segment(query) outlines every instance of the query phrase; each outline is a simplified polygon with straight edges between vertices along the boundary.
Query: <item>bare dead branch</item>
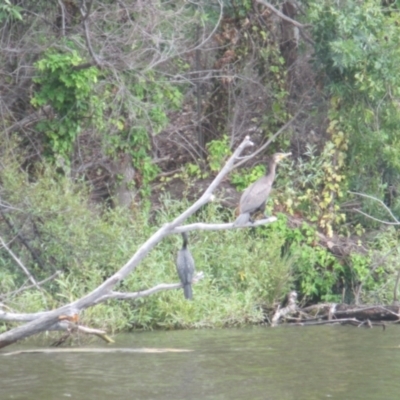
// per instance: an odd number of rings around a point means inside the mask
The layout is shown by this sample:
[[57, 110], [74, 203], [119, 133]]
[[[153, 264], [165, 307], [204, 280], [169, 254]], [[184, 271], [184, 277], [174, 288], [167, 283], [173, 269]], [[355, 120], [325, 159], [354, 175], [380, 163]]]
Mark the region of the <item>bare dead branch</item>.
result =
[[[164, 284], [159, 284], [149, 289], [131, 293], [110, 291], [109, 293], [102, 296], [95, 301], [94, 304], [98, 304], [110, 300], [132, 300], [143, 297], [146, 297], [161, 291], [168, 290], [172, 290], [182, 288], [182, 283]], [[0, 310], [0, 320], [8, 322], [28, 322], [49, 315], [51, 311], [32, 313], [16, 313], [8, 311]], [[72, 322], [67, 320], [59, 321], [47, 330], [66, 330], [67, 326], [66, 324]], [[193, 279], [193, 285], [205, 277], [203, 272], [198, 272]], [[4, 305], [3, 306], [9, 310], [9, 308]]]
[[22, 262], [13, 252], [7, 245], [3, 239], [4, 238], [0, 237], [0, 242], [5, 250], [7, 251], [16, 262], [23, 271], [28, 278], [32, 283], [38, 290], [42, 290], [30, 272], [24, 265]]
[[280, 18], [292, 24], [298, 28], [303, 29], [301, 28], [306, 28], [312, 26], [309, 24], [302, 24], [296, 21], [284, 14], [269, 3], [267, 1], [263, 0], [255, 0], [259, 3], [265, 6], [271, 10], [273, 12]]
[[[32, 284], [33, 285], [25, 286], [24, 286], [14, 291], [4, 294], [0, 295], [0, 298], [3, 300], [20, 293], [26, 290], [28, 290], [34, 287], [36, 287], [36, 285]], [[61, 272], [62, 271], [57, 271], [49, 277], [37, 283], [38, 286], [41, 286], [47, 282], [52, 280], [56, 278]]]
[[62, 36], [65, 37], [66, 30], [65, 27], [65, 8], [64, 4], [62, 0], [58, 0], [58, 3], [60, 7], [61, 13], [61, 18], [62, 28], [61, 33], [62, 31]]
[[78, 324], [69, 321], [65, 321], [66, 323], [66, 330], [71, 332], [71, 334], [77, 332], [83, 333], [85, 334], [94, 335], [100, 338], [106, 342], [107, 343], [114, 343], [114, 340], [113, 340], [109, 337], [105, 331], [97, 329], [91, 328]]
[[83, 19], [84, 20], [85, 20], [89, 17], [93, 1], [93, 0], [88, 1], [87, 6], [85, 0], [82, 1], [82, 6], [80, 7], [80, 11], [82, 15]]
[[383, 224], [388, 225], [393, 225], [395, 226], [400, 225], [400, 222], [390, 222], [379, 219], [372, 216], [358, 209], [354, 208], [351, 210], [354, 211], [370, 219]]
[[271, 326], [271, 327], [275, 327], [278, 323], [281, 318], [285, 318], [287, 316], [296, 312], [297, 310], [297, 291], [293, 291], [289, 293], [288, 298], [288, 304], [286, 307], [282, 308], [278, 308], [274, 315], [272, 319]]
[[241, 165], [248, 161], [248, 160], [253, 158], [258, 154], [266, 149], [269, 145], [295, 121], [300, 114], [301, 114], [302, 110], [299, 110], [291, 120], [290, 120], [279, 129], [275, 134], [270, 137], [267, 142], [254, 152], [248, 156], [244, 157], [241, 161], [237, 162], [232, 168], [236, 168]]
[[356, 195], [363, 197], [368, 198], [379, 203], [389, 214], [395, 222], [396, 223], [393, 223], [381, 220], [371, 216], [365, 213], [358, 209], [352, 209], [357, 212], [358, 212], [363, 215], [378, 222], [380, 222], [389, 225], [396, 225], [400, 224], [400, 222], [394, 215], [390, 209], [382, 200], [378, 199], [375, 197], [362, 193], [348, 191], [348, 193]]
[[82, 5], [79, 9], [82, 16], [82, 20], [84, 28], [85, 39], [89, 53], [98, 67], [102, 67], [102, 64], [97, 56], [94, 51], [91, 43], [89, 29], [88, 23], [88, 19], [90, 14], [90, 10], [92, 5], [92, 0], [88, 2], [88, 5], [85, 4], [87, 3], [83, 0]]
[[245, 224], [239, 226], [235, 226], [234, 223], [217, 224], [195, 223], [178, 227], [171, 231], [170, 233], [178, 233], [187, 232], [195, 230], [215, 231], [241, 228], [245, 228], [263, 226], [270, 223], [274, 222], [278, 219], [272, 215], [271, 217], [254, 221], [253, 223], [249, 222]]
[[[181, 283], [175, 283], [173, 284], [160, 284], [146, 290], [131, 293], [117, 292], [112, 291], [108, 294], [98, 299], [96, 304], [107, 301], [112, 299], [121, 300], [132, 300], [143, 297], [146, 297], [161, 291], [178, 289], [183, 287]], [[200, 280], [204, 278], [204, 272], [198, 272], [193, 279], [193, 283], [197, 283]]]
[[21, 130], [28, 127], [34, 123], [38, 122], [43, 119], [47, 118], [47, 114], [51, 112], [51, 107], [49, 106], [45, 106], [38, 110], [39, 111], [34, 112], [21, 120], [16, 122], [12, 125], [3, 131], [6, 133], [6, 134], [15, 130]]
[[[36, 252], [30, 245], [29, 243], [21, 233], [16, 231], [16, 230], [10, 219], [8, 218], [3, 209], [4, 208], [12, 209], [17, 210], [13, 207], [8, 207], [5, 205], [0, 203], [0, 214], [8, 227], [9, 227], [12, 233], [19, 239], [23, 246], [28, 250], [32, 257], [38, 264], [44, 270], [44, 266], [42, 261]], [[21, 211], [23, 210], [19, 210], [17, 211]]]

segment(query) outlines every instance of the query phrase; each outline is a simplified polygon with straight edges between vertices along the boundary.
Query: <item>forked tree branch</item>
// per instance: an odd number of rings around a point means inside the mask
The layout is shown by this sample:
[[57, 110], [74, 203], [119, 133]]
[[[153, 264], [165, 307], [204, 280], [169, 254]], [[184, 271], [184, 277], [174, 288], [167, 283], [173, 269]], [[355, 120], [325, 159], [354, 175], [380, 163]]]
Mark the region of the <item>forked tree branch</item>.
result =
[[[149, 296], [160, 291], [177, 289], [182, 288], [182, 283], [164, 284], [159, 284], [149, 289], [129, 293], [123, 292], [117, 292], [111, 291], [98, 299], [93, 305], [96, 305], [109, 300], [131, 300]], [[0, 308], [0, 320], [8, 322], [29, 322], [48, 315], [53, 311], [49, 311], [34, 313], [18, 313], [2, 310]], [[69, 327], [65, 320], [60, 320], [48, 329], [47, 330], [65, 330]], [[203, 272], [198, 272], [193, 279], [193, 283], [196, 283], [205, 277]]]

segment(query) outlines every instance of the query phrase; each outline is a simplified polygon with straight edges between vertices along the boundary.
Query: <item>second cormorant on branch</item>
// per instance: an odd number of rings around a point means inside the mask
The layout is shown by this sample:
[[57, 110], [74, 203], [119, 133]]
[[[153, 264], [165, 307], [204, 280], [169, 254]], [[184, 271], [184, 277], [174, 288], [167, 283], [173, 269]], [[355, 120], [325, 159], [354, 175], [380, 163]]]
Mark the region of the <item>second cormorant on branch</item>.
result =
[[275, 177], [276, 165], [283, 159], [292, 154], [290, 153], [275, 153], [272, 158], [269, 164], [269, 171], [268, 175], [262, 177], [249, 186], [242, 195], [240, 201], [239, 210], [240, 214], [234, 223], [235, 226], [245, 225], [248, 221], [253, 222], [250, 217], [259, 211], [264, 214], [266, 202], [270, 193]]
[[183, 232], [182, 235], [183, 240], [183, 244], [182, 248], [178, 252], [176, 262], [176, 266], [178, 274], [184, 290], [184, 295], [186, 299], [192, 299], [192, 282], [195, 270], [194, 260], [187, 246], [188, 242], [188, 238], [186, 232]]

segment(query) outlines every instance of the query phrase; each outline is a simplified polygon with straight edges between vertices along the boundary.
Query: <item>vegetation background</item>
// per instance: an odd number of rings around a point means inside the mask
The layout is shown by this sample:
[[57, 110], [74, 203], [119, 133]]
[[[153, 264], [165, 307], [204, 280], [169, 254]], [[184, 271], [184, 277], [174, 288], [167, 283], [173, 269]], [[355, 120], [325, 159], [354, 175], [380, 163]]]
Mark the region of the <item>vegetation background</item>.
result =
[[[236, 146], [248, 134], [259, 147], [290, 120], [294, 121], [268, 148], [232, 174], [217, 193], [217, 200], [200, 211], [193, 220], [209, 222], [232, 221], [241, 191], [266, 171], [266, 157], [276, 151], [292, 151], [292, 160], [281, 165], [267, 211], [279, 217], [276, 223], [255, 229], [220, 232], [194, 232], [189, 238], [197, 269], [205, 272], [205, 279], [194, 287], [194, 302], [185, 301], [181, 291], [169, 291], [135, 301], [111, 302], [86, 310], [83, 321], [114, 330], [228, 326], [262, 322], [291, 289], [296, 289], [303, 304], [321, 301], [391, 303], [399, 262], [398, 230], [400, 167], [399, 109], [400, 105], [400, 5], [398, 1], [304, 0], [279, 1], [249, 0], [148, 1], [72, 0], [45, 1], [3, 0], [0, 6], [0, 238], [0, 303], [9, 308], [23, 313], [55, 308], [92, 290], [125, 263], [156, 227], [172, 219], [201, 193]], [[121, 284], [126, 291], [136, 291], [163, 282], [177, 282], [174, 259], [182, 238], [170, 237], [157, 247], [131, 277]], [[58, 271], [58, 275], [38, 288], [25, 289], [33, 279], [39, 283]]]

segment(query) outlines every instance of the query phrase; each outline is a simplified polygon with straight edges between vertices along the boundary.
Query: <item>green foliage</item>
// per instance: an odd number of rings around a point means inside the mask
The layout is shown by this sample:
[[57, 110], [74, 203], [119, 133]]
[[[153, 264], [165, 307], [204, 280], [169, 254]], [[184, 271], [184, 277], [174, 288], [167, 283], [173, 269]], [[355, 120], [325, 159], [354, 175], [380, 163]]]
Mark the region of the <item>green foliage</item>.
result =
[[[329, 115], [330, 120], [338, 122], [335, 131], [342, 132], [348, 142], [347, 161], [350, 187], [355, 190], [374, 194], [382, 199], [386, 186], [399, 184], [400, 168], [399, 157], [400, 143], [398, 139], [399, 113], [398, 101], [400, 82], [400, 73], [398, 67], [400, 60], [400, 26], [398, 22], [398, 10], [394, 7], [384, 7], [381, 1], [373, 0], [358, 2], [347, 0], [339, 3], [328, 0], [311, 2], [308, 15], [313, 28], [313, 34], [315, 41], [315, 64], [319, 71], [320, 79], [324, 81], [332, 99]], [[400, 204], [398, 200], [391, 206], [397, 213], [400, 209]], [[379, 211], [373, 208], [365, 210], [379, 216]]]
[[231, 174], [231, 183], [235, 185], [238, 190], [241, 191], [245, 190], [248, 186], [254, 182], [266, 173], [266, 169], [264, 165], [258, 165], [250, 170], [246, 169], [241, 169], [240, 171], [236, 171]]
[[228, 2], [227, 2], [226, 6], [229, 14], [233, 14], [238, 17], [243, 18], [245, 18], [251, 10], [252, 8], [252, 4], [251, 0], [232, 0]]
[[283, 188], [276, 198], [276, 203], [283, 205], [288, 213], [292, 214], [296, 211], [309, 221], [317, 223], [317, 226], [326, 232], [328, 236], [332, 236], [334, 228], [339, 230], [341, 225], [345, 220], [345, 214], [340, 211], [339, 201], [343, 198], [347, 188], [347, 180], [343, 171], [345, 164], [345, 156], [341, 149], [344, 145], [340, 135], [332, 135], [332, 141], [327, 141], [320, 155], [318, 155], [315, 146], [308, 145], [303, 159], [298, 160], [290, 165], [283, 163], [279, 166], [277, 181], [275, 186]]
[[0, 23], [12, 20], [22, 21], [23, 20], [21, 12], [23, 11], [23, 9], [17, 5], [13, 5], [10, 0], [2, 0], [3, 4], [0, 4]]
[[[360, 301], [365, 303], [386, 304], [393, 302], [393, 291], [395, 284], [396, 278], [400, 270], [399, 256], [400, 252], [398, 231], [392, 227], [376, 233], [368, 242], [368, 252], [360, 254], [352, 254], [349, 261], [350, 272], [352, 275], [352, 287], [357, 289]], [[397, 293], [398, 298], [400, 293]]]
[[117, 154], [121, 152], [131, 154], [134, 168], [140, 173], [142, 195], [146, 196], [150, 195], [150, 182], [159, 174], [159, 169], [150, 156], [151, 144], [151, 136], [158, 134], [165, 128], [168, 122], [167, 111], [179, 109], [182, 103], [183, 96], [180, 88], [172, 85], [162, 77], [156, 76], [152, 70], [141, 77], [133, 77], [128, 73], [124, 76], [126, 86], [130, 89], [130, 97], [128, 103], [125, 97], [118, 98], [113, 110], [119, 116], [111, 121], [116, 129], [116, 133], [112, 135], [107, 134], [105, 139], [108, 143], [109, 152]]
[[205, 177], [203, 172], [198, 164], [188, 163], [186, 164], [185, 165], [185, 169], [187, 173], [188, 177], [199, 179]]
[[377, 283], [373, 278], [371, 271], [371, 259], [369, 255], [365, 255], [356, 253], [350, 255], [348, 262], [350, 266], [352, 274], [352, 279], [355, 286], [358, 282], [362, 282], [365, 290], [373, 290]]
[[298, 290], [304, 301], [339, 301], [340, 295], [337, 286], [345, 272], [344, 268], [338, 259], [324, 247], [318, 244], [317, 230], [311, 225], [304, 222], [299, 228], [288, 227], [287, 218], [284, 214], [278, 214], [278, 221], [264, 228], [265, 235], [275, 237], [278, 235], [282, 237], [284, 242], [282, 249], [283, 253], [290, 256], [293, 263], [293, 280]]
[[34, 64], [39, 74], [34, 80], [37, 85], [37, 89], [31, 100], [32, 105], [39, 108], [50, 104], [56, 116], [37, 123], [36, 128], [47, 136], [50, 155], [60, 155], [68, 158], [75, 140], [80, 131], [90, 123], [95, 125], [101, 122], [104, 104], [94, 92], [94, 84], [98, 81], [99, 73], [96, 67], [82, 68], [77, 68], [83, 61], [76, 51], [61, 53], [56, 50], [48, 50], [39, 61]]
[[215, 172], [220, 170], [225, 162], [227, 157], [231, 156], [231, 152], [229, 144], [229, 139], [227, 135], [225, 135], [219, 140], [214, 140], [208, 143], [207, 142], [208, 156], [208, 161], [211, 171]]

